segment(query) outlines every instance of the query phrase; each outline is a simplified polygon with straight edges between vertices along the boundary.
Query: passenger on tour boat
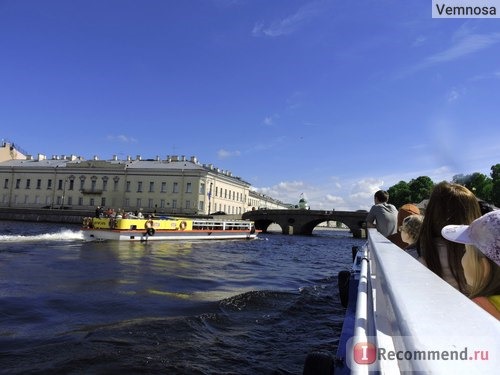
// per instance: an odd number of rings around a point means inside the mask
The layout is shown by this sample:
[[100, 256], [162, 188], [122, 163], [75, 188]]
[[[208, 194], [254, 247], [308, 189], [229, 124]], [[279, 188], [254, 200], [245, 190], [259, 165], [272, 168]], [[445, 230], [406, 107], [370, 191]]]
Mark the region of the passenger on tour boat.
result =
[[423, 216], [415, 214], [408, 216], [404, 219], [400, 231], [402, 240], [407, 246], [403, 248], [411, 255], [415, 258], [417, 258], [420, 256], [417, 249], [416, 244], [419, 238], [422, 225], [423, 221]]
[[498, 319], [500, 319], [500, 209], [486, 214], [472, 222], [470, 225], [447, 225], [442, 230], [443, 237], [450, 241], [458, 243], [465, 244], [465, 253], [461, 260], [467, 285], [469, 286], [469, 296], [472, 300]]
[[436, 274], [466, 295], [468, 289], [461, 263], [465, 250], [465, 245], [445, 240], [442, 236], [441, 229], [447, 225], [468, 225], [481, 216], [479, 204], [474, 194], [464, 186], [444, 181], [436, 185], [433, 189], [426, 208], [419, 239], [417, 246], [421, 254], [420, 261]]
[[388, 203], [389, 195], [385, 190], [379, 190], [374, 195], [374, 204], [371, 208], [367, 216], [366, 221], [368, 228], [376, 228], [380, 233], [386, 237], [397, 232], [397, 215], [398, 211], [394, 205]]
[[420, 210], [416, 205], [408, 203], [401, 206], [398, 211], [397, 218], [397, 232], [392, 234], [387, 237], [388, 239], [399, 247], [404, 249], [409, 245], [406, 243], [402, 240], [401, 235], [400, 229], [403, 224], [403, 220], [407, 217], [415, 214], [420, 215]]

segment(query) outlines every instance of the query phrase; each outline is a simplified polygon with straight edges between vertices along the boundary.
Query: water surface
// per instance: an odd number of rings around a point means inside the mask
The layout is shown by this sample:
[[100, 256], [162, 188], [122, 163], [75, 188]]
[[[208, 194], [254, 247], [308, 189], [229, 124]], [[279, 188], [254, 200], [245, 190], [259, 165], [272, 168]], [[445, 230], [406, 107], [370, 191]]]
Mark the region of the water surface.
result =
[[111, 373], [190, 374], [301, 374], [306, 354], [313, 350], [335, 351], [344, 312], [338, 297], [337, 272], [349, 268], [352, 247], [363, 243], [345, 231], [315, 231], [313, 236], [288, 236], [275, 233], [261, 235], [258, 240], [166, 243], [84, 242], [77, 226], [0, 221], [0, 373], [11, 374], [107, 374]]

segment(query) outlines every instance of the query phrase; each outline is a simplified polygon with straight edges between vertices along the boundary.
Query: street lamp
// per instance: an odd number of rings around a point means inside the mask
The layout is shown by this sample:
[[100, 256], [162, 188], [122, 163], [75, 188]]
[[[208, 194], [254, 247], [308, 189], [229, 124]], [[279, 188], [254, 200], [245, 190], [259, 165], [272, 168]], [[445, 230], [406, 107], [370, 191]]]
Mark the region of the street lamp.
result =
[[211, 181], [210, 186], [208, 194], [208, 202], [209, 200], [208, 209], [208, 215], [210, 215], [211, 209], [211, 204], [212, 188], [213, 184]]

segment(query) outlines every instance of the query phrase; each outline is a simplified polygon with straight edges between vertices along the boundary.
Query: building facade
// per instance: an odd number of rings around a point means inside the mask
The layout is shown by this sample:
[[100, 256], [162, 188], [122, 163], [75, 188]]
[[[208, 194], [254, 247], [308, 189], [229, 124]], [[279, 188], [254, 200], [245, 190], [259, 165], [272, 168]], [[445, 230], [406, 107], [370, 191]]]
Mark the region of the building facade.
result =
[[[277, 201], [250, 191], [250, 184], [226, 171], [216, 168], [212, 165], [200, 164], [194, 156], [189, 159], [183, 156], [168, 156], [163, 160], [159, 157], [144, 160], [139, 156], [120, 161], [116, 156], [109, 160], [101, 160], [96, 156], [92, 161], [74, 156], [55, 156], [48, 158], [40, 153], [35, 157], [28, 155], [22, 158], [13, 158], [17, 153], [13, 152], [9, 143], [0, 148], [0, 183], [0, 207], [21, 208], [66, 208], [88, 210], [99, 206], [116, 210], [133, 211], [143, 211], [148, 213], [169, 214], [205, 215], [220, 212], [239, 216], [245, 212]], [[2, 154], [1, 148], [9, 150]]]

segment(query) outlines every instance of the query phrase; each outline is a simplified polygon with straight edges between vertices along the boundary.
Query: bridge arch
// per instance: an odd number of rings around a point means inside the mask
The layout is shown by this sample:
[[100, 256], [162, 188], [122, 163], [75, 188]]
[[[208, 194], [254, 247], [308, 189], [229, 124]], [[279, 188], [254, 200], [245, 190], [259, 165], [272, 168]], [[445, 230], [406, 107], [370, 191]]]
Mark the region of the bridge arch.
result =
[[354, 212], [346, 211], [299, 210], [293, 210], [279, 209], [277, 210], [260, 210], [250, 211], [243, 214], [241, 218], [254, 221], [257, 229], [267, 232], [268, 227], [273, 223], [278, 224], [281, 228], [283, 234], [290, 234], [290, 233], [302, 235], [311, 235], [315, 227], [319, 224], [326, 221], [337, 221], [341, 222], [347, 226], [355, 237], [359, 238], [363, 237], [364, 231], [364, 225], [367, 213], [366, 211], [358, 211]]

